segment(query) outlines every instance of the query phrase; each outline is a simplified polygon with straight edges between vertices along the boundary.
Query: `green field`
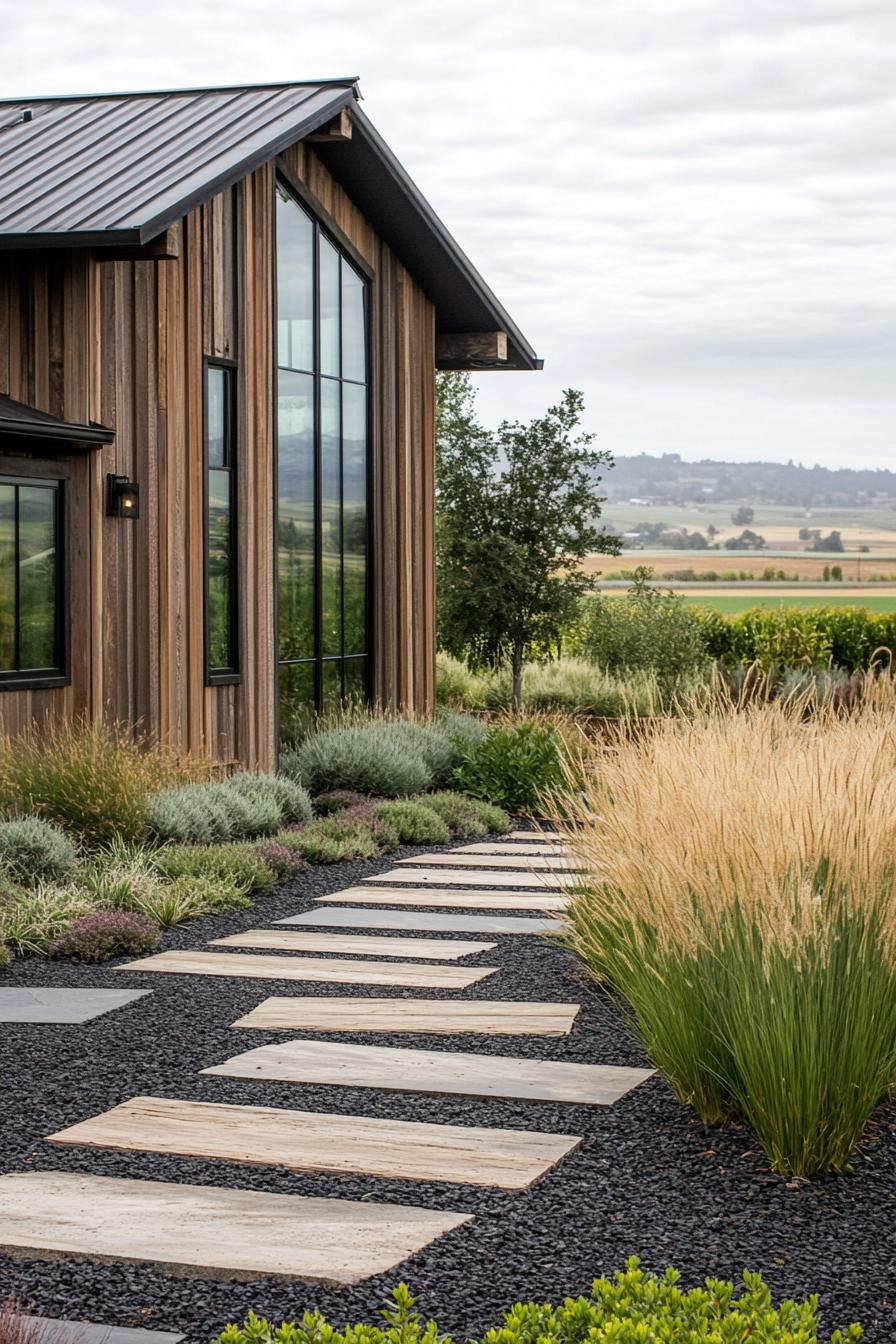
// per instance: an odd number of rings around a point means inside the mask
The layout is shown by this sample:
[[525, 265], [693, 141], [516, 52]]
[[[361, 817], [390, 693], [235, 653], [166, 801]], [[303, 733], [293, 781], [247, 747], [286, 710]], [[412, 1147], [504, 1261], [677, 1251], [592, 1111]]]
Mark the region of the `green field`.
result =
[[716, 595], [683, 595], [688, 605], [710, 607], [724, 613], [734, 614], [756, 607], [767, 607], [772, 606], [802, 608], [817, 606], [848, 606], [861, 607], [874, 612], [890, 612], [896, 610], [896, 594], [855, 597], [837, 592], [825, 597], [802, 596], [793, 594], [781, 595], [735, 595], [729, 591]]

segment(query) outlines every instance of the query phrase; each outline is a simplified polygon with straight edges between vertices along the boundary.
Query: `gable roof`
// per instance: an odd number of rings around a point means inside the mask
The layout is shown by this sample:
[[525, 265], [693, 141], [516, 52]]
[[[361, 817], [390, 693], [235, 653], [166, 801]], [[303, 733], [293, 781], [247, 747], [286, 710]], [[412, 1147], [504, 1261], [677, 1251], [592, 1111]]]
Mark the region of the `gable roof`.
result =
[[[199, 204], [233, 184], [292, 144], [317, 130], [360, 97], [355, 77], [335, 80], [229, 88], [9, 100], [0, 100], [0, 249], [66, 246], [134, 247], [147, 243]], [[356, 106], [352, 114], [352, 139], [314, 145], [322, 160], [435, 304], [438, 333], [507, 332], [507, 368], [532, 369], [541, 365], [530, 345], [366, 117]]]

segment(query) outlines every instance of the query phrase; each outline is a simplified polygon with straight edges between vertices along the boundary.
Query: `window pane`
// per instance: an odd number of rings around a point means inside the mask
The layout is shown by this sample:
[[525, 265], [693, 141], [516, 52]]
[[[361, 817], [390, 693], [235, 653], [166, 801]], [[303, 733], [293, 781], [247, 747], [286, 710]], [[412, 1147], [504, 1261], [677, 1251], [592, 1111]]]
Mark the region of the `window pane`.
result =
[[0, 483], [0, 671], [15, 671], [15, 570], [17, 559], [15, 547], [15, 486]]
[[361, 278], [343, 258], [342, 265], [342, 378], [363, 382], [366, 378], [366, 327], [364, 307], [365, 287]]
[[347, 383], [343, 385], [343, 486], [344, 504], [343, 524], [345, 557], [344, 566], [344, 599], [345, 641], [344, 650], [347, 655], [366, 652], [367, 544], [367, 473], [366, 432], [367, 404], [365, 387]]
[[321, 498], [322, 520], [322, 654], [342, 654], [342, 516], [340, 452], [340, 383], [324, 378], [321, 382]]
[[286, 746], [299, 740], [307, 730], [314, 716], [314, 664], [310, 663], [282, 664], [279, 670], [279, 699], [280, 739], [281, 745]]
[[312, 657], [314, 653], [313, 625], [314, 614], [314, 379], [309, 375], [280, 372], [278, 386], [278, 571], [279, 593], [279, 654], [281, 659]]
[[340, 344], [339, 255], [330, 243], [321, 234], [319, 242], [320, 363], [321, 375], [338, 377], [340, 372]]
[[56, 489], [39, 486], [21, 486], [19, 490], [19, 607], [20, 651], [19, 664], [21, 670], [49, 669], [56, 665]]
[[278, 362], [281, 366], [302, 370], [313, 370], [313, 250], [314, 229], [310, 217], [293, 201], [278, 190], [277, 203], [277, 290]]
[[337, 709], [342, 705], [342, 659], [334, 659], [322, 662], [322, 708], [324, 712]]
[[213, 468], [229, 466], [225, 439], [226, 423], [226, 372], [223, 368], [208, 367], [207, 371], [206, 412], [208, 466]]
[[367, 699], [367, 660], [364, 656], [360, 658], [345, 659], [344, 666], [345, 700], [347, 704], [364, 704]]
[[208, 597], [209, 665], [211, 669], [230, 669], [234, 663], [231, 621], [232, 525], [230, 492], [231, 488], [231, 472], [211, 469], [208, 474]]

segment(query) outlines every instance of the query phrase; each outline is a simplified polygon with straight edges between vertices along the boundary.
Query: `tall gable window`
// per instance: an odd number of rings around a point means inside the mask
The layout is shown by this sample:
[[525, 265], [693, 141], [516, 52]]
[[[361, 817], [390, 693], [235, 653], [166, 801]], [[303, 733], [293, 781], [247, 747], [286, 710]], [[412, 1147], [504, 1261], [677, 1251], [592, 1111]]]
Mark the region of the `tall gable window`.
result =
[[21, 478], [0, 476], [0, 686], [19, 687], [54, 685], [65, 680], [63, 601], [63, 484], [61, 480]]
[[368, 281], [317, 219], [280, 185], [277, 195], [278, 504], [277, 509], [280, 734], [283, 741], [293, 740], [313, 711], [368, 697]]
[[236, 367], [229, 363], [206, 360], [205, 431], [206, 520], [205, 524], [206, 680], [209, 685], [239, 680], [239, 647], [236, 548], [237, 540], [236, 473], [237, 429], [235, 391]]

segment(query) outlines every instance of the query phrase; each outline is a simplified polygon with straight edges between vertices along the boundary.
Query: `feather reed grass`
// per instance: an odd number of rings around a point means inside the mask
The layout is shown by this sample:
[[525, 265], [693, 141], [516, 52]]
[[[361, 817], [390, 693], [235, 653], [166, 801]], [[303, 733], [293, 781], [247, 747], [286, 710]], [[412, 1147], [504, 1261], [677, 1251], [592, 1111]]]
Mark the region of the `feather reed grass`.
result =
[[890, 681], [873, 684], [855, 710], [845, 715], [826, 703], [760, 703], [656, 723], [638, 737], [621, 736], [592, 751], [557, 809], [558, 824], [590, 878], [577, 881], [569, 916], [570, 942], [594, 974], [619, 990], [649, 1054], [680, 1096], [710, 1122], [736, 1118], [753, 1126], [775, 1170], [802, 1175], [848, 1167], [871, 1113], [896, 1076], [896, 700]]

